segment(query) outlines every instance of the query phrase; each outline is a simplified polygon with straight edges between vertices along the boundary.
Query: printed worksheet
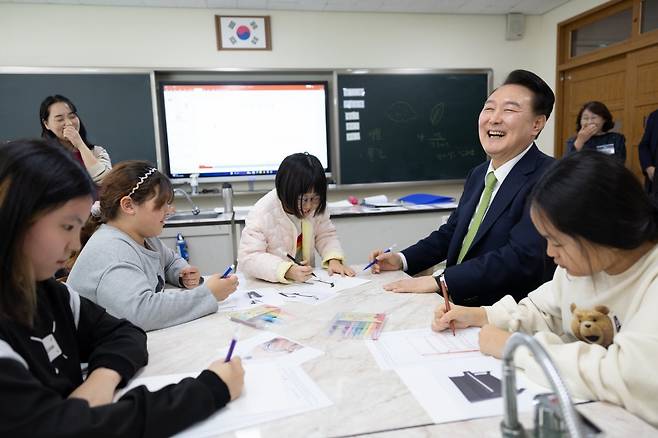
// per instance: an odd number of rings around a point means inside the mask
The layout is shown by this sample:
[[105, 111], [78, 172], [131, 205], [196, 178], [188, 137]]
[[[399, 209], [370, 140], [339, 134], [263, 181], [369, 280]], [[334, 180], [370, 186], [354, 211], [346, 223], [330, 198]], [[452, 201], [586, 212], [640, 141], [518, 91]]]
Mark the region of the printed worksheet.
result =
[[[457, 361], [441, 361], [399, 368], [395, 370], [417, 400], [436, 424], [485, 417], [503, 415], [503, 408], [501, 375], [502, 361], [488, 356], [462, 358]], [[536, 394], [549, 391], [528, 381], [518, 372], [516, 376], [517, 390], [517, 404], [519, 413], [533, 410], [533, 398]]]
[[[323, 355], [323, 351], [304, 345], [299, 342], [272, 332], [266, 331], [247, 339], [239, 339], [236, 344], [233, 354], [240, 357], [244, 363], [251, 362], [255, 363], [259, 362], [276, 363], [282, 365], [299, 365], [307, 361]], [[219, 357], [225, 357], [228, 350], [228, 346], [219, 352]]]
[[366, 341], [366, 345], [381, 368], [385, 370], [403, 366], [415, 365], [460, 357], [483, 356], [479, 351], [478, 336], [480, 328], [473, 327], [469, 328], [456, 330], [455, 336], [449, 329], [439, 333], [432, 331], [431, 328], [383, 332], [377, 341]]

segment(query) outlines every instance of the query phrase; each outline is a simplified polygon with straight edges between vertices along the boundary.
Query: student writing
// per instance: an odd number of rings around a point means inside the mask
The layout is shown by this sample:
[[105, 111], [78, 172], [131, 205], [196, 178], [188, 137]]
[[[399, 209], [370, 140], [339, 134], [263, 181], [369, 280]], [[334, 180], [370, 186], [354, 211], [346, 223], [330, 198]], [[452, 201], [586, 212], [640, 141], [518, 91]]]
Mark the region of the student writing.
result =
[[[531, 218], [540, 234], [548, 241], [547, 253], [558, 265], [553, 280], [543, 285], [518, 303], [509, 295], [491, 306], [472, 308], [456, 306], [446, 313], [442, 305], [437, 308], [432, 326], [437, 331], [446, 329], [452, 320], [458, 328], [481, 325], [480, 348], [482, 352], [500, 357], [510, 331], [518, 330], [534, 335], [546, 348], [574, 396], [589, 399], [607, 401], [624, 407], [656, 426], [658, 422], [658, 383], [653, 376], [658, 350], [658, 323], [656, 317], [658, 302], [658, 211], [632, 173], [620, 162], [593, 151], [586, 150], [569, 156], [556, 163], [535, 187], [531, 197]], [[543, 382], [543, 374], [528, 351], [518, 350], [514, 360], [531, 378]]]
[[[323, 166], [315, 156], [305, 153], [296, 153], [285, 158], [278, 169], [275, 180], [275, 188], [257, 202], [246, 218], [246, 225], [242, 233], [238, 257], [241, 269], [251, 276], [272, 282], [288, 283], [292, 281], [302, 282], [311, 279], [314, 263], [314, 255], [316, 248], [322, 258], [322, 264], [330, 274], [336, 273], [353, 277], [355, 273], [350, 267], [343, 264], [344, 256], [335, 228], [326, 209], [327, 183]], [[288, 259], [285, 254], [289, 254], [302, 263], [299, 265]]]
[[[105, 179], [101, 188], [100, 208], [90, 220], [89, 232], [96, 228], [78, 257], [68, 278], [68, 283], [81, 294], [105, 308], [114, 316], [126, 318], [145, 330], [159, 329], [189, 321], [217, 311], [217, 301], [224, 299], [237, 288], [237, 276], [232, 275], [225, 279], [218, 274], [211, 275], [202, 285], [199, 271], [162, 243], [157, 237], [161, 233], [165, 219], [170, 212], [173, 193], [170, 181], [150, 164], [143, 161], [125, 161], [116, 166]], [[183, 291], [165, 289], [165, 283], [188, 289]]]
[[[80, 229], [89, 215], [94, 189], [91, 179], [69, 155], [41, 141], [19, 141], [0, 146], [0, 227], [5, 233], [0, 242], [0, 410], [0, 436], [63, 437], [115, 436], [120, 437], [159, 437], [170, 436], [209, 416], [240, 395], [245, 375], [238, 357], [229, 362], [215, 361], [195, 378], [190, 378], [151, 393], [143, 386], [133, 389], [113, 404], [115, 389], [126, 384], [147, 361], [146, 334], [130, 322], [112, 317], [103, 309], [53, 278], [54, 273], [80, 245]], [[81, 362], [88, 363], [88, 376], [83, 380]]]

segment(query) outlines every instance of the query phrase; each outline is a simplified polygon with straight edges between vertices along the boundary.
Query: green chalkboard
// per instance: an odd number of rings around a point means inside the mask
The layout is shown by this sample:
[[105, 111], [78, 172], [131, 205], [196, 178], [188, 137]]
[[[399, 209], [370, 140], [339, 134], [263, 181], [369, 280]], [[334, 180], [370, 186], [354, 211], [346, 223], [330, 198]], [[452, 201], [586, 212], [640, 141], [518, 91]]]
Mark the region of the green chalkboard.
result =
[[113, 163], [129, 159], [140, 159], [156, 163], [156, 149], [149, 73], [126, 73], [70, 74], [59, 73], [47, 74], [28, 74], [2, 73], [0, 77], [0, 142], [22, 138], [40, 138], [39, 105], [47, 95], [60, 94], [66, 96], [76, 105], [79, 115], [87, 130], [88, 139], [91, 143], [105, 147], [109, 153]]
[[339, 134], [339, 158], [340, 166], [339, 183], [344, 184], [463, 179], [471, 168], [485, 161], [486, 157], [478, 138], [477, 120], [489, 90], [489, 71], [474, 73], [393, 73], [339, 74], [337, 79]]

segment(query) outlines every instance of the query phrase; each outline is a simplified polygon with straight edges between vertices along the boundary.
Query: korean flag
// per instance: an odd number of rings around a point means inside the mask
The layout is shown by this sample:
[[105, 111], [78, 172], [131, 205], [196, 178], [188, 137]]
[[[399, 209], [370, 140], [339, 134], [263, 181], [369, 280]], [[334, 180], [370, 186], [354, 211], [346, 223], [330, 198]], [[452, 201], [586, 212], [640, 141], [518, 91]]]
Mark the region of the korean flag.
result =
[[220, 21], [222, 32], [221, 31], [222, 45], [224, 48], [247, 49], [267, 49], [265, 18], [255, 17], [221, 17]]

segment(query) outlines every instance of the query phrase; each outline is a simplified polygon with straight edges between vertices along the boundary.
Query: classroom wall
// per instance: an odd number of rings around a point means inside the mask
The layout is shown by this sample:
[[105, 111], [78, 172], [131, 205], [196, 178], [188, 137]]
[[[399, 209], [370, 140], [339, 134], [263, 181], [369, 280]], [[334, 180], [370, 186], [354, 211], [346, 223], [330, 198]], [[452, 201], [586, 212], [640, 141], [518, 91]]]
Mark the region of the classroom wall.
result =
[[[493, 68], [495, 86], [499, 85], [509, 71], [518, 68], [534, 70], [553, 87], [555, 82], [556, 32], [558, 22], [604, 2], [600, 0], [574, 0], [541, 16], [526, 16], [526, 33], [521, 41], [505, 41], [505, 16], [374, 13], [334, 13], [279, 11], [254, 11], [53, 5], [0, 4], [0, 66], [144, 67], [157, 69], [188, 68], [311, 68], [326, 69], [355, 67], [370, 68]], [[271, 16], [273, 50], [262, 52], [221, 52], [216, 50], [214, 14], [265, 14]], [[385, 191], [394, 196], [412, 191], [429, 191], [460, 195], [460, 185], [437, 185]], [[554, 127], [552, 119], [538, 142], [543, 151], [553, 154]], [[358, 193], [370, 194], [367, 190]]]

